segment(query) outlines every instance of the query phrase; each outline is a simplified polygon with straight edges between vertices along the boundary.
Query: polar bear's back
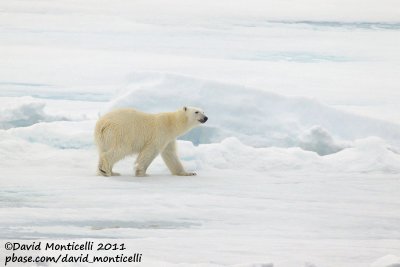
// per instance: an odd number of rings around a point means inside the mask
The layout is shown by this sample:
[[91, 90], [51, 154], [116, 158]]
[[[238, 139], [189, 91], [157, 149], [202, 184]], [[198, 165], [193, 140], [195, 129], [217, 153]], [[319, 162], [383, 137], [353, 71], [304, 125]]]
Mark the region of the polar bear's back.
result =
[[116, 150], [123, 150], [127, 153], [138, 151], [152, 138], [151, 133], [154, 133], [155, 121], [156, 115], [146, 113], [129, 108], [113, 110], [101, 117], [96, 124], [95, 133], [95, 140], [98, 146], [101, 151]]
[[105, 120], [114, 122], [120, 124], [126, 124], [138, 122], [147, 122], [154, 119], [154, 114], [145, 113], [131, 108], [125, 108], [121, 109], [117, 109], [110, 112], [104, 115], [99, 119], [101, 120]]

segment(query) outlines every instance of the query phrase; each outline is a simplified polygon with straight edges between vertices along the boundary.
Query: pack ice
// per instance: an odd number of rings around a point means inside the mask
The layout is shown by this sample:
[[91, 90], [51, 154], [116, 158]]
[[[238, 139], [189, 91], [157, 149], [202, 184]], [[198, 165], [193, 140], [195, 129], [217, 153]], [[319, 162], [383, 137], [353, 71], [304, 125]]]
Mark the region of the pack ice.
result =
[[[400, 132], [398, 103], [400, 28], [399, 4], [393, 0], [371, 1], [342, 0], [266, 1], [210, 1], [137, 1], [121, 0], [111, 1], [25, 1], [18, 0], [0, 2], [0, 246], [9, 241], [86, 241], [123, 242], [129, 251], [142, 253], [142, 266], [319, 267], [400, 267]], [[114, 167], [121, 177], [96, 177], [97, 154], [93, 142], [93, 128], [99, 116], [114, 108], [131, 107], [148, 112], [164, 112], [178, 109], [185, 105], [202, 107], [210, 119], [207, 124], [181, 137], [178, 143], [180, 157], [187, 170], [198, 172], [196, 177], [172, 177], [160, 157], [155, 160], [149, 170], [150, 177], [133, 178], [134, 157], [126, 158]], [[0, 249], [0, 262], [7, 251]]]

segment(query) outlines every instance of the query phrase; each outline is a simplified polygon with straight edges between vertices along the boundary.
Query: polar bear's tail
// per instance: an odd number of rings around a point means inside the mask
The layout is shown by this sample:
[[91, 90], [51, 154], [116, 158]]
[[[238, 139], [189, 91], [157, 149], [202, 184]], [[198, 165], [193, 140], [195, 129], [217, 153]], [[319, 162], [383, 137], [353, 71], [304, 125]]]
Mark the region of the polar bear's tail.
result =
[[111, 127], [110, 123], [105, 122], [101, 120], [99, 120], [96, 124], [95, 128], [95, 132], [94, 136], [95, 142], [99, 151], [100, 152], [104, 152], [108, 150], [106, 147], [107, 145], [107, 129]]

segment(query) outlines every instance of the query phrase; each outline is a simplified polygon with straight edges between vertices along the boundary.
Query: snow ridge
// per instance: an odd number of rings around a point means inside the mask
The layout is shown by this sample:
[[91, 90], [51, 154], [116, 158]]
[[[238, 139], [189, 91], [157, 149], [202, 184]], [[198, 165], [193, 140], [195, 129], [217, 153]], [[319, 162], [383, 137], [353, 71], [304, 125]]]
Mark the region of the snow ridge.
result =
[[397, 147], [400, 143], [400, 125], [350, 114], [325, 105], [313, 99], [294, 97], [286, 97], [261, 90], [234, 84], [230, 84], [168, 73], [140, 72], [128, 76], [128, 85], [110, 102], [109, 106], [105, 111], [121, 107], [131, 107], [150, 112], [160, 112], [178, 109], [186, 105], [203, 107], [210, 119], [205, 126], [193, 130], [181, 139], [191, 141], [195, 144], [214, 143], [232, 136], [236, 137], [245, 144], [256, 147], [267, 147], [271, 146], [286, 147], [299, 147], [324, 155], [334, 153], [346, 147], [354, 140], [371, 136], [377, 136]]

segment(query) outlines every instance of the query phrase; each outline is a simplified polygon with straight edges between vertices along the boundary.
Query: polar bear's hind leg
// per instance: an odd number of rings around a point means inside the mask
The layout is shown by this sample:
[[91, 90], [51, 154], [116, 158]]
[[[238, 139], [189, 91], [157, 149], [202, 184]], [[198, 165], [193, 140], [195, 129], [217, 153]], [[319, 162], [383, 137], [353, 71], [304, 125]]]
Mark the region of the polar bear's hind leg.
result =
[[100, 153], [98, 168], [98, 174], [104, 176], [118, 176], [121, 174], [112, 171], [113, 165], [122, 158], [118, 154], [113, 151], [107, 151], [109, 152], [104, 152]]
[[104, 156], [105, 153], [100, 153], [99, 157], [98, 168], [98, 175], [106, 176], [110, 176], [112, 175], [109, 164], [107, 160]]

